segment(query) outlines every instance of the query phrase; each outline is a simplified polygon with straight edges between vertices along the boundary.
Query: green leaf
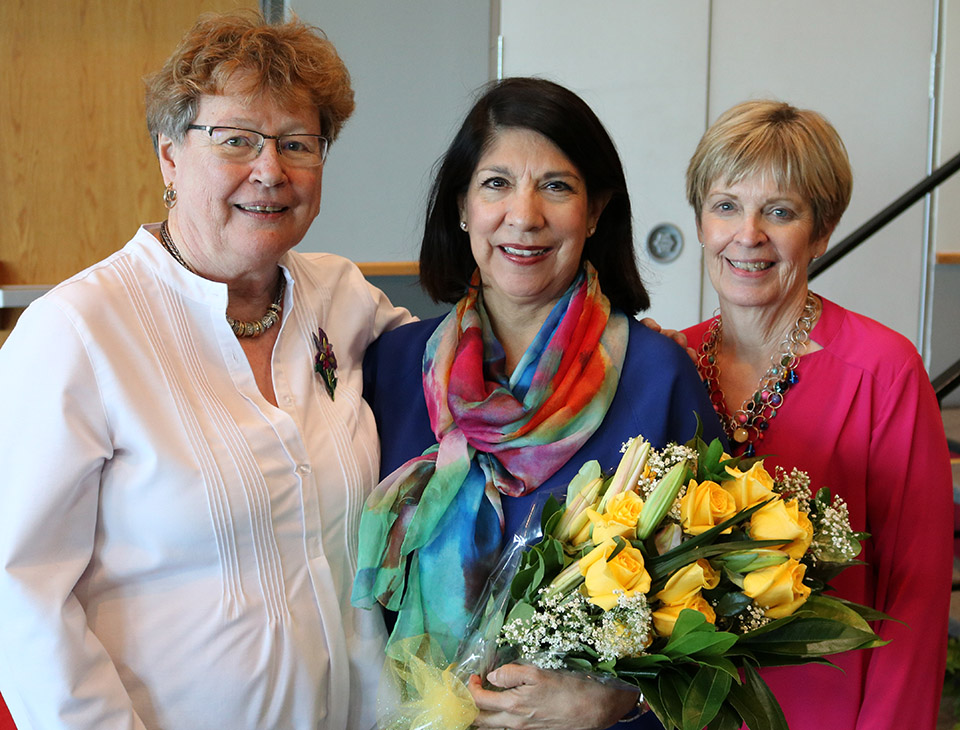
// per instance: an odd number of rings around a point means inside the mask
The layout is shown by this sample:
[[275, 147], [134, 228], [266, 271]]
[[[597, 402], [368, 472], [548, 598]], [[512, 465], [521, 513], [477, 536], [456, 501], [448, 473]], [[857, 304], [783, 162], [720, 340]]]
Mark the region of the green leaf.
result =
[[640, 656], [627, 657], [619, 659], [617, 663], [618, 670], [622, 668], [628, 671], [653, 665], [669, 662], [671, 660], [666, 655], [657, 653], [658, 654], [644, 654]]
[[726, 632], [694, 632], [686, 636], [673, 645], [664, 649], [664, 653], [673, 658], [678, 658], [684, 656], [689, 656], [693, 658], [701, 656], [721, 656], [731, 648], [739, 639], [736, 635]]
[[567, 668], [583, 672], [589, 672], [593, 670], [593, 664], [589, 660], [578, 657], [568, 656], [564, 657], [564, 662]]
[[617, 673], [615, 667], [616, 663], [616, 659], [608, 659], [610, 660], [595, 663], [593, 666], [593, 671], [605, 674], [611, 674], [617, 677]]
[[684, 697], [682, 715], [682, 730], [700, 730], [713, 719], [726, 699], [733, 681], [730, 675], [707, 666], [702, 666], [697, 672]]
[[[719, 465], [723, 452], [723, 447], [719, 439], [714, 439], [708, 446], [704, 454], [703, 465], [704, 478], [697, 481], [704, 481], [709, 479], [709, 476], [716, 475], [720, 470]], [[712, 479], [710, 481], [718, 481]]]
[[717, 715], [711, 723], [707, 726], [707, 730], [740, 730], [743, 721], [739, 714], [732, 707], [729, 702], [725, 702], [721, 707]]
[[529, 564], [527, 568], [519, 572], [511, 585], [511, 595], [516, 600], [524, 599], [532, 603], [545, 577], [545, 568], [542, 554], [537, 547], [532, 547], [527, 554]]
[[545, 502], [541, 514], [541, 527], [543, 535], [548, 535], [552, 533], [557, 523], [561, 518], [563, 514], [563, 508], [553, 495], [550, 495]]
[[840, 603], [859, 614], [863, 618], [867, 621], [889, 620], [894, 621], [901, 622], [878, 610], [868, 606], [856, 603], [834, 596], [821, 596], [818, 598], [823, 598]]
[[541, 555], [543, 559], [544, 579], [548, 582], [563, 570], [567, 561], [563, 546], [559, 541], [551, 537], [544, 539], [540, 547]]
[[815, 664], [829, 666], [842, 670], [826, 658], [809, 657], [770, 653], [770, 654], [760, 651], [750, 651], [751, 660], [759, 667], [775, 667], [798, 666], [810, 664]]
[[851, 607], [834, 598], [820, 595], [822, 596], [810, 596], [797, 612], [801, 615], [815, 616], [839, 621], [849, 626], [866, 631], [871, 630], [866, 620], [856, 611]]
[[611, 561], [630, 543], [621, 536], [616, 535], [612, 538], [616, 546], [609, 556], [606, 559], [606, 563]]
[[683, 638], [692, 631], [701, 630], [709, 631], [710, 627], [707, 624], [706, 617], [700, 612], [687, 609], [681, 611], [675, 623], [674, 628], [667, 645], [668, 645]]
[[748, 665], [744, 665], [744, 682], [740, 685], [732, 685], [728, 695], [728, 700], [736, 711], [751, 730], [789, 730], [782, 710], [774, 695], [755, 669]]
[[518, 619], [525, 621], [531, 619], [535, 614], [535, 609], [530, 604], [523, 601], [519, 601], [512, 607], [505, 618], [504, 623], [507, 624]]
[[718, 656], [723, 654], [737, 642], [738, 637], [730, 633], [717, 631], [715, 626], [707, 621], [701, 612], [690, 609], [683, 609], [679, 615], [672, 634], [662, 653], [674, 659], [684, 656], [701, 654], [709, 656]]
[[730, 676], [733, 681], [740, 682], [738, 666], [726, 656], [698, 655], [690, 659], [703, 666], [709, 666], [726, 673]]
[[714, 606], [716, 614], [723, 617], [729, 617], [737, 615], [753, 603], [752, 599], [740, 591], [725, 593]]
[[[662, 671], [658, 683], [658, 690], [662, 708], [672, 726], [678, 728], [682, 728], [683, 701], [691, 682], [690, 678], [680, 670]], [[666, 728], [667, 723], [661, 719]]]
[[668, 730], [678, 727], [678, 724], [671, 722], [669, 715], [660, 695], [659, 682], [660, 674], [653, 680], [637, 679], [636, 683], [643, 695], [644, 699], [665, 729]]
[[864, 631], [831, 619], [816, 617], [801, 616], [774, 631], [761, 632], [760, 630], [743, 635], [740, 639], [741, 645], [761, 651], [799, 656], [821, 656], [865, 647], [875, 642], [877, 637], [872, 631]]
[[514, 600], [521, 600], [528, 594], [531, 584], [535, 578], [536, 574], [536, 567], [528, 567], [518, 571], [510, 586], [511, 596]]

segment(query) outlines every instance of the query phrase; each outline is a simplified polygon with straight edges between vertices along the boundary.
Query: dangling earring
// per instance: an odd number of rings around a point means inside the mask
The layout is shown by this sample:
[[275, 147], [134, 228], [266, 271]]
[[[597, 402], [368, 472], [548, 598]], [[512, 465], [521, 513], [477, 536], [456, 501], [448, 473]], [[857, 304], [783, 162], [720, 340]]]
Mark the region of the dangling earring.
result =
[[177, 193], [172, 182], [170, 182], [166, 187], [163, 194], [163, 201], [166, 208], [171, 209], [176, 205], [177, 199]]
[[467, 230], [467, 224], [466, 222], [461, 220], [459, 224], [460, 227], [462, 231], [466, 232]]

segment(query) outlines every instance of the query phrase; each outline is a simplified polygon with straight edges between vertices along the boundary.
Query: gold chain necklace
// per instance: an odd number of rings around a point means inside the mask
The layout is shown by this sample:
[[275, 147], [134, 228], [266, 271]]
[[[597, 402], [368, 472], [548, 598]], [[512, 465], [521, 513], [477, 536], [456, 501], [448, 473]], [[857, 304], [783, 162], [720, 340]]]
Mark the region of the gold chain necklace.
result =
[[704, 335], [698, 353], [697, 367], [706, 385], [711, 402], [733, 447], [746, 446], [744, 456], [755, 456], [755, 441], [762, 439], [777, 411], [782, 405], [786, 394], [790, 387], [799, 381], [796, 370], [800, 355], [810, 340], [809, 336], [822, 311], [821, 301], [809, 291], [802, 312], [796, 323], [781, 342], [779, 351], [771, 357], [771, 365], [761, 378], [754, 394], [743, 401], [739, 410], [730, 415], [727, 410], [723, 393], [719, 385], [720, 370], [717, 357], [722, 339], [722, 318], [718, 315]]
[[[285, 278], [280, 271], [278, 289], [275, 299], [269, 306], [266, 313], [259, 319], [252, 322], [237, 320], [228, 315], [224, 315], [228, 323], [237, 337], [258, 337], [271, 328], [280, 321], [282, 310], [282, 305], [285, 288]], [[192, 273], [197, 273], [183, 258], [169, 233], [167, 221], [163, 220], [160, 227], [160, 234], [162, 245], [180, 265]]]

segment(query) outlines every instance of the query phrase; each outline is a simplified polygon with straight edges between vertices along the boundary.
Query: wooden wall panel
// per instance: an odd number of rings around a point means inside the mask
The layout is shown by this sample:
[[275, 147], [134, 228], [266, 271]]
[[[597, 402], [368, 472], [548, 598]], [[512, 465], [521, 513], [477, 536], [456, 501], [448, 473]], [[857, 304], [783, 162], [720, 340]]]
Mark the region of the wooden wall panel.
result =
[[[54, 284], [120, 248], [143, 222], [160, 220], [164, 214], [161, 177], [145, 125], [142, 76], [158, 68], [200, 12], [259, 6], [253, 0], [4, 0], [0, 4], [0, 145], [0, 221], [0, 284]], [[0, 314], [0, 345], [13, 322], [14, 313]]]

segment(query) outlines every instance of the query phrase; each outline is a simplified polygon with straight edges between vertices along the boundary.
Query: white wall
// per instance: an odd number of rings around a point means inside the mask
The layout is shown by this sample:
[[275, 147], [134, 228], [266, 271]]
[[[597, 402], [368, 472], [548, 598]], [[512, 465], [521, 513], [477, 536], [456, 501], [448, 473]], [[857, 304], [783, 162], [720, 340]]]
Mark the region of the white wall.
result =
[[[847, 147], [855, 175], [852, 201], [832, 240], [834, 244], [926, 176], [928, 140], [930, 61], [933, 45], [934, 3], [930, 0], [805, 0], [801, 3], [778, 0], [725, 0], [714, 3], [710, 82], [710, 120], [731, 105], [745, 98], [769, 96], [823, 113], [838, 130]], [[920, 202], [815, 281], [812, 288], [844, 306], [871, 316], [918, 342], [920, 314], [924, 224]]]
[[[568, 83], [594, 106], [624, 155], [634, 207], [638, 249], [651, 225], [667, 220], [682, 226], [688, 242], [683, 260], [664, 266], [645, 260], [657, 314], [667, 324], [683, 326], [713, 310], [714, 300], [709, 284], [701, 291], [692, 216], [683, 198], [682, 174], [702, 130], [724, 109], [745, 98], [771, 96], [823, 112], [837, 127], [848, 146], [855, 176], [853, 202], [833, 238], [835, 243], [923, 177], [928, 163], [929, 76], [936, 0], [683, 0], [609, 0], [589, 4], [576, 0], [506, 0], [499, 9], [504, 23], [504, 64], [506, 73], [540, 73]], [[490, 76], [490, 2], [292, 0], [292, 10], [327, 30], [354, 75], [359, 110], [333, 149], [325, 174], [324, 208], [303, 246], [342, 253], [358, 260], [415, 260], [429, 173], [480, 85]], [[874, 317], [919, 342], [924, 225], [920, 203], [899, 218], [866, 247], [844, 259], [814, 283], [814, 288], [840, 303]], [[940, 247], [955, 250], [960, 213], [941, 205]], [[954, 17], [945, 61], [949, 65], [960, 52], [960, 25]], [[953, 92], [945, 99], [944, 117], [960, 122], [960, 94]], [[942, 146], [960, 150], [960, 123], [951, 122]], [[960, 79], [950, 75], [944, 86], [960, 87]], [[960, 193], [960, 178], [950, 184]]]
[[325, 169], [321, 212], [299, 248], [305, 251], [328, 251], [346, 256], [355, 261], [416, 261], [432, 164], [443, 152], [470, 105], [473, 91], [489, 79], [490, 35], [490, 8], [488, 2], [449, 2], [445, 0], [290, 0], [287, 6], [304, 20], [323, 29], [344, 59], [353, 79], [357, 109], [331, 150]]
[[[545, 76], [577, 92], [595, 111], [614, 140], [624, 164], [634, 218], [634, 234], [644, 280], [653, 304], [647, 314], [672, 327], [690, 326], [700, 320], [700, 251], [694, 221], [684, 197], [685, 162], [703, 131], [706, 117], [709, 39], [709, 0], [612, 0], [590, 4], [577, 0], [508, 0], [501, 5], [504, 76], [533, 75]], [[646, 254], [646, 238], [651, 229], [665, 221], [680, 228], [685, 244], [678, 259], [662, 264]]]

